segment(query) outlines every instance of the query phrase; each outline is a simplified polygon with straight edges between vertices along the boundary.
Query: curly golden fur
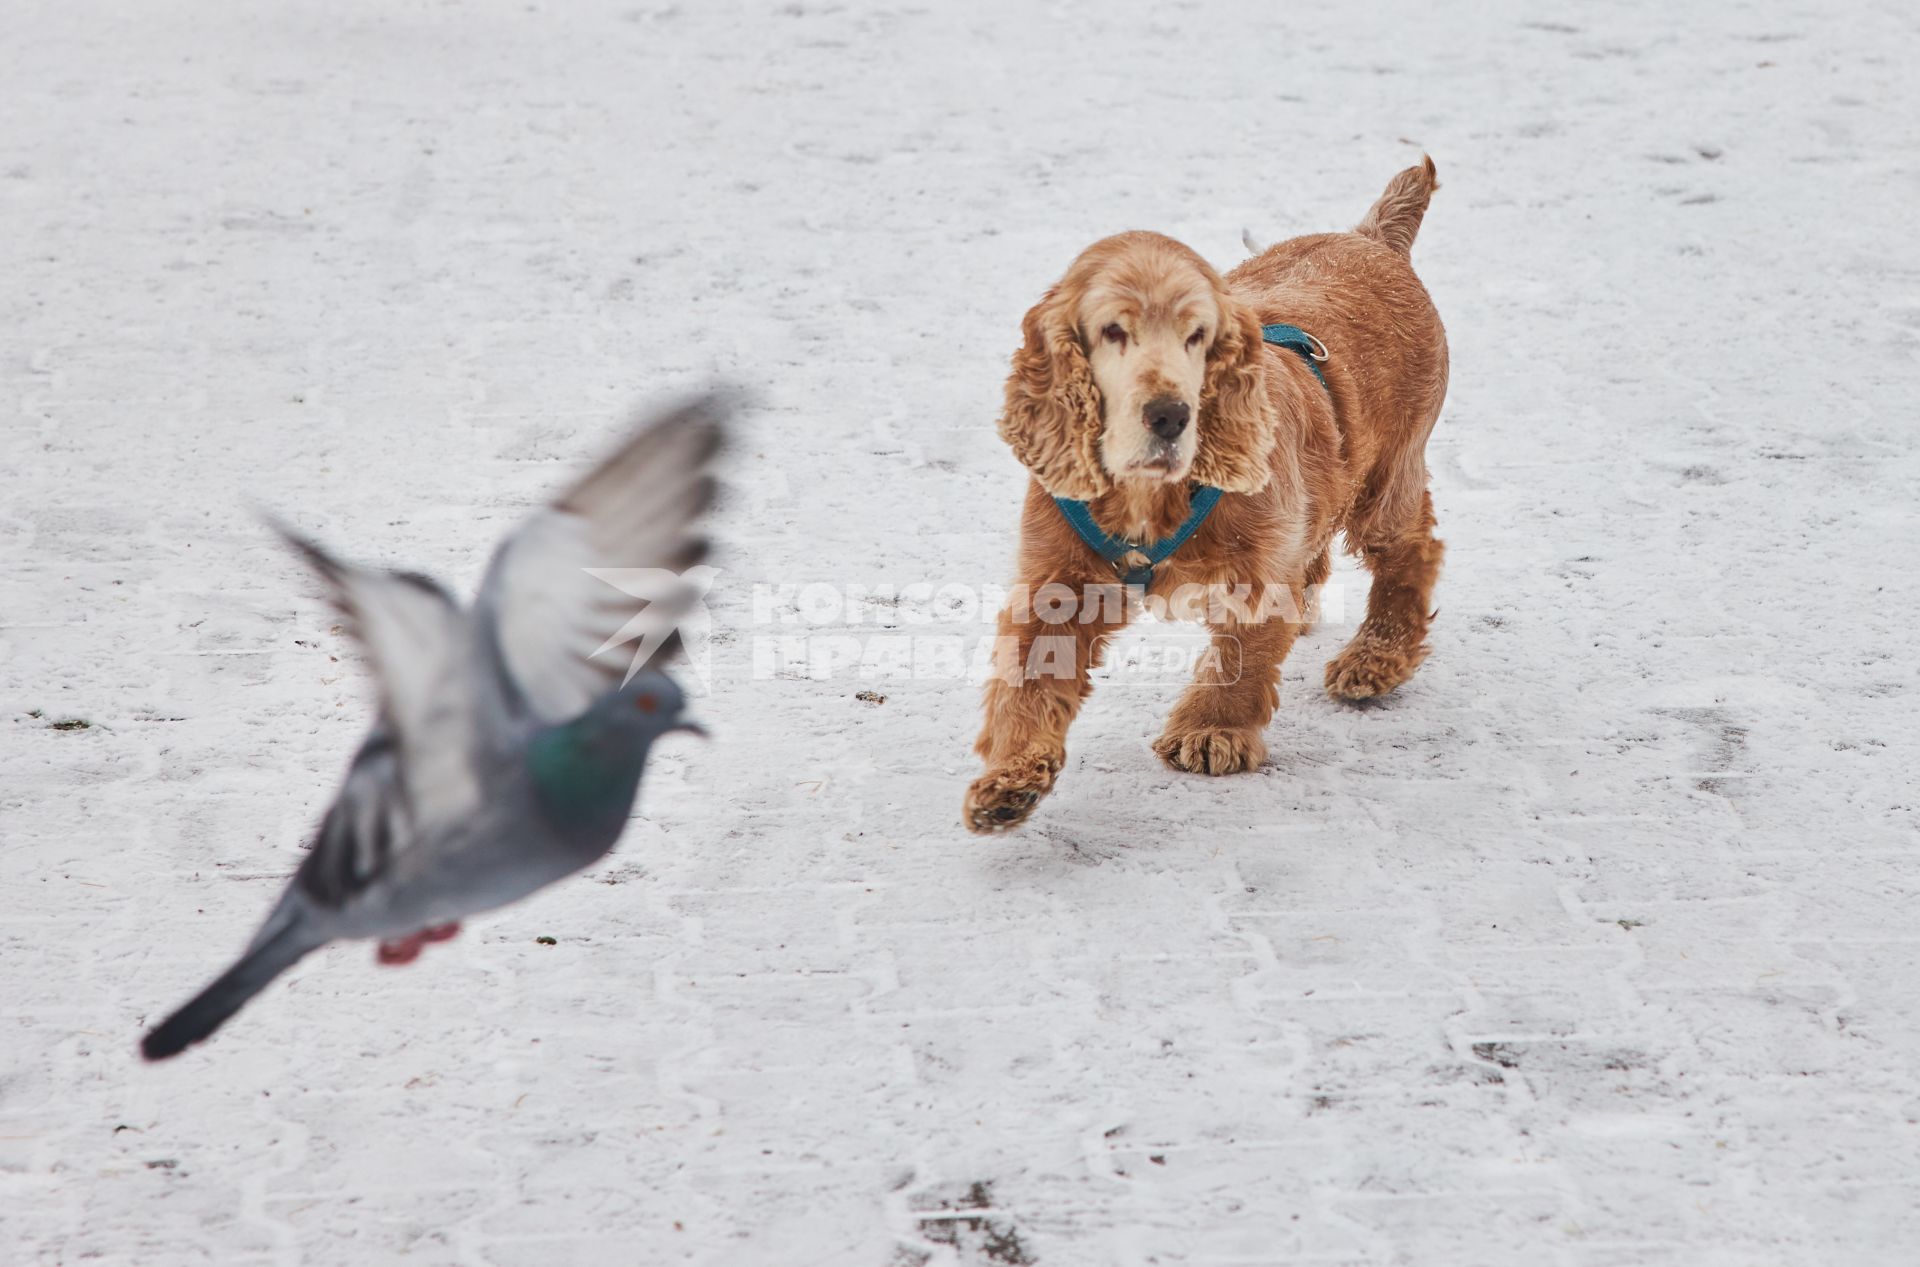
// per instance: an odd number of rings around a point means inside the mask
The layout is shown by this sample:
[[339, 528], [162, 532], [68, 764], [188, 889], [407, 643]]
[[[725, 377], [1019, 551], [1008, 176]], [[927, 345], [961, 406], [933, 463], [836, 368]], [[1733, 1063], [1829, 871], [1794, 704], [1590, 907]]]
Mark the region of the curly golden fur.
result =
[[[1252, 607], [1207, 607], [1213, 645], [1154, 748], [1177, 769], [1218, 775], [1252, 768], [1265, 758], [1264, 730], [1278, 704], [1279, 667], [1298, 632], [1312, 622], [1315, 592], [1328, 576], [1330, 540], [1337, 531], [1373, 573], [1367, 613], [1353, 639], [1325, 669], [1327, 691], [1349, 701], [1387, 693], [1407, 680], [1426, 656], [1431, 596], [1442, 556], [1427, 486], [1424, 446], [1445, 397], [1448, 365], [1444, 329], [1407, 256], [1437, 182], [1431, 159], [1398, 174], [1354, 231], [1283, 241], [1222, 277], [1187, 247], [1156, 233], [1127, 233], [1092, 245], [1026, 315], [998, 430], [1032, 475], [1021, 524], [1017, 595], [1059, 585], [1086, 597], [1116, 584], [1115, 569], [1075, 536], [1051, 498], [1083, 499], [1102, 528], [1129, 541], [1163, 538], [1186, 517], [1194, 487], [1213, 484], [1227, 493], [1206, 523], [1154, 573], [1153, 599], [1200, 587], [1249, 595]], [[1127, 623], [1128, 604], [1092, 601], [1065, 623], [1016, 603], [1003, 613], [978, 750], [988, 767], [966, 794], [965, 823], [978, 832], [1019, 824], [1052, 788], [1065, 761], [1065, 737], [1105, 643]], [[1292, 322], [1316, 334], [1328, 349], [1325, 389], [1297, 354], [1262, 342], [1262, 324]]]
[[1023, 323], [1024, 344], [1015, 354], [1005, 389], [1005, 407], [998, 431], [1020, 460], [1053, 495], [1090, 501], [1112, 487], [1098, 461], [1097, 444], [1100, 427], [1100, 405], [1086, 354], [1072, 318], [1078, 295], [1063, 285], [1054, 288], [1026, 314]]
[[1191, 473], [1193, 481], [1232, 493], [1256, 493], [1267, 487], [1278, 425], [1274, 404], [1266, 389], [1263, 367], [1268, 349], [1262, 338], [1262, 323], [1251, 310], [1223, 296], [1222, 309], [1228, 314], [1210, 351], [1199, 411], [1206, 428]]

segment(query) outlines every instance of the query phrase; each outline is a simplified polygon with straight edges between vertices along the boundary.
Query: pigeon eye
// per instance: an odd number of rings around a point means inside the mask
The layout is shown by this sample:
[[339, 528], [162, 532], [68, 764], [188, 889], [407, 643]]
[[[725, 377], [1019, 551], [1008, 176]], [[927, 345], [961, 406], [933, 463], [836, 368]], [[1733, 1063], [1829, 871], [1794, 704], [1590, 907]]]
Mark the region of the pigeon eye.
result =
[[656, 712], [658, 708], [658, 700], [656, 696], [650, 693], [644, 693], [635, 697], [634, 704], [639, 711], [650, 714]]
[[1128, 337], [1123, 327], [1117, 323], [1111, 323], [1102, 328], [1102, 337], [1108, 342], [1116, 344], [1124, 350]]

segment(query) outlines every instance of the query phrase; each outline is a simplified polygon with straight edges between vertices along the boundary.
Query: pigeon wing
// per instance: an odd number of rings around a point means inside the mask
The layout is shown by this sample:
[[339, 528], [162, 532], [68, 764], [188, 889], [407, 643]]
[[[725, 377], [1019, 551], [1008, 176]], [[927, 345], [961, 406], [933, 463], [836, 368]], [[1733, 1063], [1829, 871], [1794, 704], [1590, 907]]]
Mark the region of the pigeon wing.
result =
[[475, 693], [464, 676], [471, 639], [466, 614], [436, 582], [419, 574], [378, 571], [342, 562], [285, 525], [274, 521], [273, 527], [323, 581], [349, 632], [361, 643], [371, 660], [381, 697], [379, 732], [388, 732], [397, 754], [398, 783], [412, 824], [436, 824], [455, 820], [480, 802], [480, 789], [473, 769]]
[[[326, 812], [309, 852], [299, 870], [296, 883], [321, 908], [338, 910], [386, 875], [395, 856], [413, 839], [413, 824], [392, 729], [384, 719], [372, 730], [353, 760], [339, 795]], [[271, 919], [261, 936], [272, 930]]]
[[529, 518], [500, 545], [482, 585], [475, 613], [530, 713], [547, 722], [572, 719], [630, 672], [671, 647], [679, 619], [701, 595], [703, 578], [685, 575], [705, 558], [708, 544], [694, 529], [713, 498], [716, 483], [706, 469], [719, 448], [726, 405], [711, 395], [690, 402], [642, 424], [629, 439], [552, 503]]

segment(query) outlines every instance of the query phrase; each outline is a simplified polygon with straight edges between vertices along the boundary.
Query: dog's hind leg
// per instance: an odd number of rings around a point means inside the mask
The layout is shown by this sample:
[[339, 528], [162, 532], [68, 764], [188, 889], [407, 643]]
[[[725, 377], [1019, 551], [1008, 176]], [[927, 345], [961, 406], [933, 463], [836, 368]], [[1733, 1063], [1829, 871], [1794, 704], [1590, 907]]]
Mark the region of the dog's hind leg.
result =
[[1306, 583], [1300, 610], [1299, 631], [1303, 634], [1320, 622], [1322, 606], [1322, 592], [1331, 574], [1331, 564], [1330, 549], [1324, 546], [1308, 566], [1305, 579]]
[[1376, 514], [1356, 517], [1362, 521], [1349, 526], [1350, 541], [1373, 575], [1365, 618], [1350, 643], [1326, 666], [1325, 682], [1328, 693], [1338, 699], [1360, 700], [1386, 694], [1412, 677], [1429, 652], [1426, 637], [1431, 617], [1431, 600], [1444, 552], [1444, 544], [1432, 535], [1436, 525], [1430, 493], [1422, 488], [1414, 513], [1391, 517]]

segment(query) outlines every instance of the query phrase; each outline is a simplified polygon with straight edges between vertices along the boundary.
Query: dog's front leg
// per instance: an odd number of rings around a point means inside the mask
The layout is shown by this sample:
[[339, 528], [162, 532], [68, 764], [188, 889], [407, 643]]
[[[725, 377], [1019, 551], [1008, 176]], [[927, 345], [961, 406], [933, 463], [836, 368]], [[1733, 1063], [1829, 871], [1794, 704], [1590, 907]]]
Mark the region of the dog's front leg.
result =
[[1018, 591], [1012, 605], [999, 616], [993, 675], [985, 689], [985, 719], [975, 749], [986, 761], [986, 770], [966, 791], [963, 821], [978, 834], [1004, 830], [1020, 824], [1052, 788], [1064, 762], [1066, 732], [1091, 686], [1089, 675], [1107, 641], [1127, 623], [1123, 592], [1108, 584], [1077, 591], [1065, 605], [1045, 598], [1036, 605], [1027, 591]]
[[[1212, 635], [1209, 651], [1197, 668], [1194, 680], [1179, 700], [1154, 748], [1169, 765], [1189, 772], [1221, 775], [1256, 768], [1267, 754], [1263, 733], [1277, 707], [1280, 667], [1301, 627], [1302, 614], [1297, 610], [1243, 618], [1228, 616], [1208, 620]], [[1295, 592], [1287, 599], [1299, 608], [1304, 597]]]

